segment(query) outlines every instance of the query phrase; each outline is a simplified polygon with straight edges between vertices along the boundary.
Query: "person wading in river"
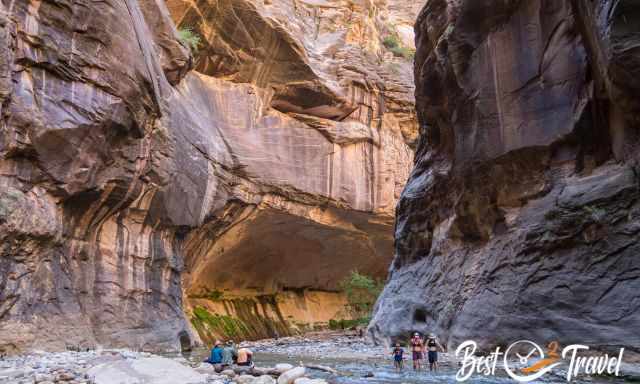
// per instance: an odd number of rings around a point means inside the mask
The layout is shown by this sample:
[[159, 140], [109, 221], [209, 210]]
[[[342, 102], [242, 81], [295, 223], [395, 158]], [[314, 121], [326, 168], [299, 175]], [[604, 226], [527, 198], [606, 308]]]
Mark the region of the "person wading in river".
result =
[[418, 332], [416, 332], [410, 341], [411, 351], [412, 349], [413, 367], [414, 370], [421, 370], [421, 360], [423, 359], [423, 355], [424, 343]]
[[438, 351], [437, 353], [438, 347], [444, 353], [444, 349], [438, 341], [435, 334], [431, 333], [428, 337], [426, 343], [427, 348], [428, 352], [428, 359], [429, 363], [430, 371], [437, 371], [438, 363]]
[[394, 366], [397, 372], [399, 373], [402, 371], [404, 359], [404, 349], [400, 347], [400, 343], [396, 343], [394, 348], [392, 352], [392, 355], [394, 359]]

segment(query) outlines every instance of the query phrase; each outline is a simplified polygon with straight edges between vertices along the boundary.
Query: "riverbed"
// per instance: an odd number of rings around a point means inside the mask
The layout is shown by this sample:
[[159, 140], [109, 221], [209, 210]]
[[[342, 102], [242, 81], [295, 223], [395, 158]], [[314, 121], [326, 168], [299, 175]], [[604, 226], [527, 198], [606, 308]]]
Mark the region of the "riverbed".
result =
[[[411, 360], [407, 361], [405, 369], [398, 374], [393, 367], [390, 351], [381, 346], [377, 346], [355, 333], [318, 333], [304, 336], [245, 343], [240, 344], [254, 351], [255, 370], [236, 367], [229, 371], [216, 373], [213, 366], [203, 362], [210, 352], [205, 347], [185, 353], [174, 352], [158, 355], [147, 352], [111, 349], [102, 349], [83, 351], [50, 352], [34, 351], [28, 354], [0, 358], [0, 384], [217, 384], [277, 384], [274, 379], [288, 370], [297, 371], [299, 382], [289, 376], [287, 384], [310, 383], [309, 379], [323, 379], [314, 384], [386, 384], [457, 383], [456, 376], [460, 363], [449, 353], [440, 353], [440, 369], [436, 372], [429, 372], [427, 368], [417, 372], [411, 369]], [[621, 373], [627, 377], [579, 376], [573, 383], [611, 384], [640, 382], [640, 365], [629, 361], [621, 366]], [[500, 367], [493, 376], [474, 375], [467, 382], [471, 383], [492, 384], [514, 383]], [[566, 370], [559, 366], [532, 383], [565, 383]], [[283, 370], [275, 365], [288, 367]], [[299, 368], [295, 366], [305, 366], [307, 370]]]
[[[311, 334], [301, 337], [286, 338], [278, 340], [267, 340], [242, 344], [255, 352], [255, 366], [273, 366], [278, 363], [289, 363], [295, 365], [315, 365], [326, 366], [341, 372], [337, 375], [311, 369], [308, 375], [314, 378], [323, 378], [330, 383], [341, 384], [389, 384], [448, 383], [457, 383], [456, 374], [459, 368], [458, 361], [449, 353], [439, 353], [440, 366], [438, 372], [429, 372], [428, 368], [416, 372], [411, 369], [411, 360], [405, 361], [405, 368], [401, 373], [395, 372], [389, 351], [381, 346], [376, 346], [356, 333], [334, 333]], [[608, 377], [584, 376], [571, 381], [575, 383], [605, 383], [610, 384], [640, 382], [637, 365], [625, 365], [624, 373], [627, 377]], [[495, 376], [486, 376], [474, 375], [468, 382], [486, 384], [498, 384], [515, 382], [503, 371], [498, 369]], [[566, 383], [566, 368], [561, 367], [531, 383]], [[208, 350], [201, 348], [185, 356], [194, 363], [204, 360], [208, 354]]]

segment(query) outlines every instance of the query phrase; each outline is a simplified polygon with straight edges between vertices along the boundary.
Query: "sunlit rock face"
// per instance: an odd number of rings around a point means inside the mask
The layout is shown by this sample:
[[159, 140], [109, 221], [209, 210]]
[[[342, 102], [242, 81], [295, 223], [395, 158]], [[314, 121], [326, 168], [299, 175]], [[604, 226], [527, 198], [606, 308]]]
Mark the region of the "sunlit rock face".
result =
[[[334, 291], [339, 280], [354, 269], [382, 277], [392, 256], [392, 231], [394, 206], [410, 170], [418, 125], [413, 115], [411, 57], [395, 56], [380, 44], [391, 31], [404, 38], [415, 5], [400, 1], [368, 3], [227, 1], [198, 2], [113, 0], [90, 4], [26, 1], [0, 1], [0, 348], [5, 351], [103, 345], [153, 349], [174, 348], [197, 339], [183, 311], [191, 312], [190, 298], [203, 291], [250, 292], [250, 299], [292, 291], [314, 298], [314, 291]], [[195, 56], [179, 39], [175, 25], [192, 28], [203, 40]], [[283, 311], [312, 323], [325, 320], [287, 309], [297, 301], [284, 294]], [[266, 328], [251, 337], [269, 336]], [[340, 298], [326, 298], [334, 307]]]
[[[190, 111], [217, 126], [190, 137], [201, 137], [196, 145], [214, 159], [227, 160], [226, 164], [213, 163], [209, 189], [221, 195], [211, 197], [212, 207], [204, 210], [205, 224], [185, 237], [186, 272], [183, 284], [188, 297], [215, 290], [238, 296], [240, 289], [251, 297], [293, 289], [336, 291], [339, 281], [353, 269], [383, 279], [393, 254], [393, 211], [410, 169], [417, 132], [412, 81], [412, 57], [395, 56], [381, 43], [391, 34], [411, 51], [413, 35], [402, 41], [402, 30], [414, 22], [417, 10], [410, 2], [280, 1], [171, 1], [166, 4], [179, 28], [188, 28], [206, 38], [193, 61], [196, 72], [177, 87], [191, 104]], [[326, 315], [309, 310], [321, 323]], [[228, 188], [219, 188], [220, 179], [226, 180]], [[189, 311], [198, 303], [188, 303]]]
[[380, 342], [402, 336], [413, 330], [437, 332], [451, 347], [472, 338], [484, 348], [526, 338], [544, 343], [553, 340], [603, 347], [625, 346], [637, 351], [640, 341], [636, 330], [640, 324], [640, 226], [638, 88], [640, 8], [632, 1], [458, 1], [429, 0], [415, 24], [417, 51], [415, 67], [417, 109], [421, 128], [415, 166], [397, 208], [396, 253], [389, 281], [378, 303], [370, 331]]

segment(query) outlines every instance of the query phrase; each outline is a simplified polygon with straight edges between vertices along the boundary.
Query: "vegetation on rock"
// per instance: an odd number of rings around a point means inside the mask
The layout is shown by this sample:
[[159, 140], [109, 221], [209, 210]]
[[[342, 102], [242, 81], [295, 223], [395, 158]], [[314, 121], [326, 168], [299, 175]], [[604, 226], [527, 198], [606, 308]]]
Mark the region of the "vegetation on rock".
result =
[[238, 338], [250, 334], [250, 330], [242, 320], [229, 316], [210, 313], [205, 307], [195, 307], [193, 311], [193, 316], [191, 319], [192, 324], [202, 338], [206, 340], [210, 341], [222, 336], [229, 338]]
[[192, 53], [196, 54], [201, 44], [201, 37], [193, 32], [192, 28], [188, 27], [178, 29], [178, 36], [181, 42], [186, 46], [191, 49]]
[[219, 301], [223, 299], [225, 294], [221, 291], [217, 290], [206, 290], [206, 289], [196, 294], [191, 294], [187, 297], [194, 299], [206, 299], [214, 301]]
[[351, 274], [340, 282], [340, 286], [347, 296], [348, 304], [355, 314], [368, 314], [371, 310], [384, 286], [384, 282], [380, 280], [376, 280], [368, 275], [361, 274], [357, 271], [352, 271]]
[[386, 36], [383, 40], [383, 45], [392, 52], [395, 56], [404, 58], [408, 60], [412, 60], [415, 56], [415, 50], [411, 48], [403, 46], [396, 32]]

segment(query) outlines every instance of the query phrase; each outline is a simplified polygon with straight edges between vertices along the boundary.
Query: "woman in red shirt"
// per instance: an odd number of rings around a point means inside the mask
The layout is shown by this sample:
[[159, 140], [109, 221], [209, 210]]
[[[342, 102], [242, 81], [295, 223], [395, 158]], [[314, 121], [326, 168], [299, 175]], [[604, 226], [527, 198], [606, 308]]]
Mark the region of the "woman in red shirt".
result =
[[423, 355], [424, 343], [420, 335], [416, 331], [410, 341], [410, 344], [412, 352], [413, 362], [413, 370], [420, 370], [421, 366], [421, 360], [423, 359]]

